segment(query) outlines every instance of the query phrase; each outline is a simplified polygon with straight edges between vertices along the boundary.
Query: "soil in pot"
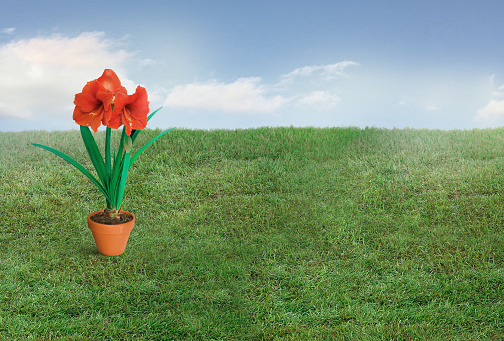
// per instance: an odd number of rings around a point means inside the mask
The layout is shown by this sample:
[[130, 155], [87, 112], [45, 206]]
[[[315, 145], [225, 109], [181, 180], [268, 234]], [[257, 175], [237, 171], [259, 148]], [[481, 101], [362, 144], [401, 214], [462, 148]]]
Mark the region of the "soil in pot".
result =
[[120, 213], [115, 217], [110, 217], [110, 216], [106, 209], [105, 211], [101, 211], [91, 216], [90, 219], [95, 222], [98, 223], [102, 224], [111, 225], [123, 224], [133, 220], [133, 216], [131, 214], [125, 213]]

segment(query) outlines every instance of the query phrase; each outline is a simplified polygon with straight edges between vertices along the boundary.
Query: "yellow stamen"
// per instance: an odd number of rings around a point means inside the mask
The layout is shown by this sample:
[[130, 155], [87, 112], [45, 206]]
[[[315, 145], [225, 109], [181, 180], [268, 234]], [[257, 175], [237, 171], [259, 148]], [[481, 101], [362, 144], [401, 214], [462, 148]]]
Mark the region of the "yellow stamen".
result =
[[89, 115], [95, 116], [98, 114], [94, 112], [90, 112], [92, 113], [89, 113]]

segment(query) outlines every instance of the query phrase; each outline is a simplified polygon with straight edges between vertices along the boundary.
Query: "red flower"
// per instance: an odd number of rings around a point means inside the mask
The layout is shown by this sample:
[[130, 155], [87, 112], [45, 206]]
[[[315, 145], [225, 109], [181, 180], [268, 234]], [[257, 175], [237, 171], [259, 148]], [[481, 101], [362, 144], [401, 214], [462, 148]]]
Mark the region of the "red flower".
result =
[[122, 111], [128, 97], [126, 89], [122, 86], [118, 77], [112, 70], [106, 69], [100, 78], [89, 82], [85, 85], [82, 92], [75, 95], [74, 103], [76, 106], [73, 115], [73, 119], [80, 125], [89, 126], [96, 132], [101, 123], [108, 126], [108, 121], [118, 112]]
[[147, 123], [147, 115], [149, 112], [149, 105], [147, 93], [145, 88], [138, 86], [134, 94], [127, 96], [120, 111], [117, 111], [115, 107], [112, 117], [109, 120], [107, 125], [111, 128], [116, 129], [123, 125], [124, 125], [128, 136], [130, 136], [132, 130], [140, 130], [146, 127]]

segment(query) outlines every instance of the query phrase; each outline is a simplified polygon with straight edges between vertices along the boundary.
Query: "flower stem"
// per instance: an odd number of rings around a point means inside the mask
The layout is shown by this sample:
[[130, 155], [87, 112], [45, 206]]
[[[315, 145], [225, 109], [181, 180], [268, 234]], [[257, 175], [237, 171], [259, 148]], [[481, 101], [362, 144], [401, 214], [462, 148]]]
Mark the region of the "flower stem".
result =
[[[110, 176], [112, 175], [111, 172], [111, 128], [107, 126], [106, 131], [105, 152], [105, 164], [106, 170], [109, 175], [109, 181], [111, 181]], [[106, 205], [107, 203], [107, 208], [112, 208], [112, 203], [109, 203], [107, 199]], [[107, 190], [111, 190], [110, 189], [111, 184], [109, 182], [108, 184], [104, 184], [107, 188]]]
[[107, 172], [110, 174], [111, 170], [111, 128], [107, 126], [106, 131], [105, 151], [105, 163]]

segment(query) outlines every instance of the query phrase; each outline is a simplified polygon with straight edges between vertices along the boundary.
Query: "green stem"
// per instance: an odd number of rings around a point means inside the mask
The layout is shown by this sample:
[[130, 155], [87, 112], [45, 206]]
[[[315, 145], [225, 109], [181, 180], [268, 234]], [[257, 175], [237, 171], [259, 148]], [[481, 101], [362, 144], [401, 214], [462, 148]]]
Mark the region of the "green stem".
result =
[[130, 136], [125, 136], [126, 143], [124, 144], [125, 146], [124, 150], [125, 148], [124, 158], [123, 160], [124, 162], [121, 175], [120, 182], [118, 190], [118, 194], [116, 206], [117, 209], [120, 210], [122, 202], [123, 194], [124, 194], [125, 186], [130, 165], [131, 155], [131, 151], [132, 141]]
[[[111, 128], [107, 126], [106, 131], [105, 152], [105, 164], [106, 170], [109, 175], [111, 175]], [[110, 203], [107, 199], [106, 202], [107, 208], [112, 208], [112, 203]], [[110, 191], [111, 182], [110, 184], [109, 182], [107, 190]]]
[[110, 175], [111, 169], [111, 128], [107, 126], [106, 131], [105, 151], [105, 160], [106, 170]]

